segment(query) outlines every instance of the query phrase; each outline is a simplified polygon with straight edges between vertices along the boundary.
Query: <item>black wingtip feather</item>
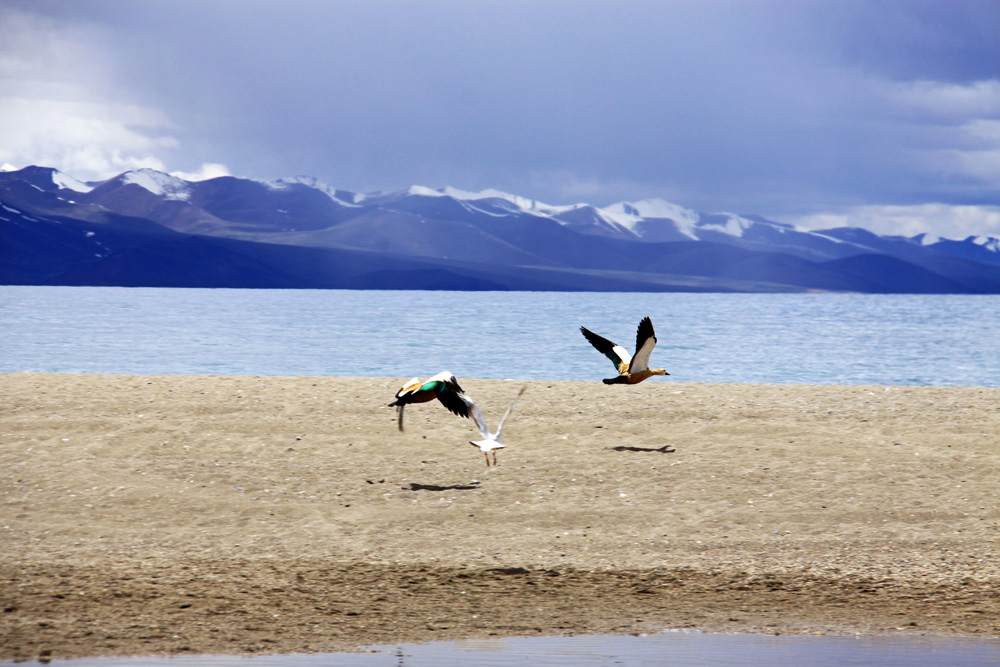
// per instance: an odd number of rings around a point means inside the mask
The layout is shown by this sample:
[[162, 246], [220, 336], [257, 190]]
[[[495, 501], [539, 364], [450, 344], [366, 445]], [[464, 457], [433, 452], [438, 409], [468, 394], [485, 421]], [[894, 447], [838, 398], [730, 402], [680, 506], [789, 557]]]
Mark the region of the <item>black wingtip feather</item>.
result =
[[655, 342], [655, 334], [651, 319], [647, 316], [642, 319], [637, 327], [636, 346], [635, 350], [637, 353], [644, 341], [649, 338], [653, 338]]
[[614, 344], [613, 342], [593, 332], [586, 328], [581, 326], [581, 332], [588, 341], [599, 351], [604, 354], [607, 354], [613, 350]]
[[449, 391], [439, 391], [437, 395], [438, 400], [451, 412], [458, 416], [466, 418], [470, 417], [470, 408], [460, 395]]
[[637, 332], [641, 335], [643, 334], [654, 335], [653, 326], [650, 317], [647, 316], [642, 319], [638, 325]]

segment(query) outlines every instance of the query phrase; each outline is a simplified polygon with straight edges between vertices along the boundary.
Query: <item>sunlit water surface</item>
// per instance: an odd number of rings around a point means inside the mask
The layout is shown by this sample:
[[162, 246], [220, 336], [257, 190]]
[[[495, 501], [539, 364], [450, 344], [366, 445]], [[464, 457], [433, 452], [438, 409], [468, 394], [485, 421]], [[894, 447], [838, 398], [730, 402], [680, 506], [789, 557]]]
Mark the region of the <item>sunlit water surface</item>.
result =
[[581, 324], [631, 350], [639, 318], [648, 315], [653, 319], [659, 341], [651, 361], [672, 373], [662, 381], [695, 382], [1000, 386], [1000, 296], [788, 294], [648, 294], [642, 293], [464, 292], [37, 287], [0, 287], [0, 373], [18, 371], [157, 374], [369, 376], [427, 376], [446, 368], [460, 377], [568, 380], [594, 380], [614, 374], [611, 365], [578, 333]]

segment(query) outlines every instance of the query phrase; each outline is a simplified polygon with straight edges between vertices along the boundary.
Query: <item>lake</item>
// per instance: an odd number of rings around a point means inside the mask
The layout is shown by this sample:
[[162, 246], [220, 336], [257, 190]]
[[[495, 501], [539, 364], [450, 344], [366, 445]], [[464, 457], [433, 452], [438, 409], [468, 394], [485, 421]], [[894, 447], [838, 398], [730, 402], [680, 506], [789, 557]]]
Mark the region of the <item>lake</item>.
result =
[[145, 374], [282, 375], [426, 377], [446, 368], [460, 377], [595, 381], [615, 374], [609, 361], [589, 345], [578, 330], [582, 325], [632, 350], [638, 321], [648, 314], [656, 327], [658, 342], [651, 361], [672, 374], [654, 381], [695, 382], [1000, 386], [1000, 296], [793, 294], [696, 294], [183, 289], [0, 286], [0, 372], [24, 371]]

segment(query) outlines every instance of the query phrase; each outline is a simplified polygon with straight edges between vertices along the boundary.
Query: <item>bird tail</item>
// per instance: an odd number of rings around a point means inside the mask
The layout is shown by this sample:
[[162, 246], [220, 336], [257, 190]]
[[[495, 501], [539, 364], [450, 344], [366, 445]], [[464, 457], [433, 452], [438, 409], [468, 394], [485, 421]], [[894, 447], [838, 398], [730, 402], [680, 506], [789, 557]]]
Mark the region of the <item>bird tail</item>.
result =
[[606, 378], [602, 380], [603, 383], [608, 385], [617, 384], [622, 384], [626, 383], [626, 376], [620, 375], [614, 378]]

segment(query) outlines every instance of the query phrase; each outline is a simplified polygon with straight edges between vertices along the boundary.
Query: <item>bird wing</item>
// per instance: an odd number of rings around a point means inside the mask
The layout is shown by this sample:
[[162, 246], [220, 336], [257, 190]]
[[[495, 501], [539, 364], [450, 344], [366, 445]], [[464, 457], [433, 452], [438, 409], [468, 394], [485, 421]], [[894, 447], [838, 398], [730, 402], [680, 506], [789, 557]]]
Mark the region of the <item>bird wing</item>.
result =
[[452, 413], [465, 418], [469, 417], [468, 407], [463, 399], [464, 395], [463, 391], [454, 375], [448, 371], [441, 371], [424, 382], [419, 386], [418, 391], [433, 392], [437, 399]]
[[631, 356], [624, 348], [601, 336], [596, 334], [581, 326], [580, 329], [585, 338], [599, 351], [610, 359], [615, 366], [616, 370], [620, 372], [625, 368], [627, 368], [631, 360]]
[[396, 393], [396, 397], [397, 399], [406, 394], [418, 389], [421, 385], [419, 378], [415, 377], [405, 383]]
[[456, 377], [450, 371], [444, 370], [428, 379], [424, 384], [429, 384], [438, 382], [450, 386], [455, 390], [459, 392], [463, 391], [459, 385]]
[[524, 393], [526, 386], [522, 386], [522, 387], [515, 398], [511, 403], [500, 420], [495, 438], [498, 442], [501, 441], [501, 434], [504, 423], [511, 412], [518, 398]]
[[459, 389], [457, 390], [453, 389], [451, 385], [445, 384], [437, 390], [436, 395], [439, 401], [452, 413], [465, 418], [470, 417], [470, 406], [475, 408], [475, 404]]
[[649, 366], [649, 359], [657, 340], [655, 336], [653, 326], [649, 317], [645, 317], [640, 322], [637, 329], [636, 348], [635, 356], [632, 359], [628, 369], [630, 374], [632, 374], [648, 370]]
[[483, 438], [487, 440], [491, 439], [491, 437], [483, 414], [479, 406], [468, 397], [463, 394], [464, 399], [471, 417], [479, 430]]

